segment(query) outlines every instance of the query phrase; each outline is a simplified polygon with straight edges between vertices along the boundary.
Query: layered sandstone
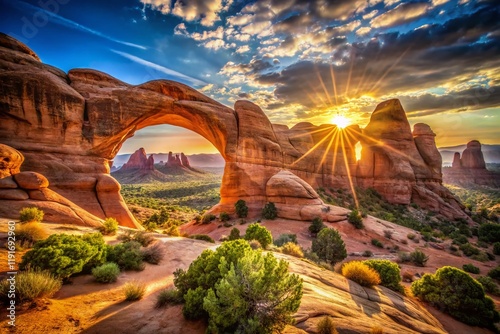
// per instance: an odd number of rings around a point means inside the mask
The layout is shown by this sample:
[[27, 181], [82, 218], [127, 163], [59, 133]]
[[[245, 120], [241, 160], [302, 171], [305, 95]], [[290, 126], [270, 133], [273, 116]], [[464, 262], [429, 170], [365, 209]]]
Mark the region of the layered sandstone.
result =
[[130, 157], [128, 161], [120, 169], [124, 171], [127, 170], [154, 170], [154, 160], [153, 155], [150, 155], [148, 159], [146, 152], [144, 148], [140, 148], [133, 153]]
[[[373, 187], [389, 202], [403, 204], [415, 202], [444, 214], [449, 218], [467, 217], [458, 203], [441, 184], [441, 170], [437, 161], [433, 134], [429, 127], [420, 124], [412, 133], [404, 111], [398, 100], [390, 100], [377, 106], [367, 127], [362, 130], [356, 125], [341, 130], [333, 125], [315, 126], [309, 123], [300, 123], [292, 127], [272, 124], [260, 107], [248, 101], [237, 101], [233, 110], [182, 84], [166, 80], [157, 80], [134, 86], [123, 82], [104, 73], [88, 69], [72, 69], [68, 74], [40, 62], [30, 49], [2, 34], [0, 38], [0, 116], [2, 123], [0, 130], [0, 141], [23, 152], [26, 160], [22, 169], [38, 172], [46, 176], [53, 190], [73, 201], [96, 216], [103, 218], [112, 214], [124, 225], [136, 227], [136, 221], [126, 207], [119, 193], [119, 183], [114, 184], [109, 175], [111, 162], [125, 140], [144, 127], [161, 124], [169, 124], [184, 127], [199, 134], [211, 142], [219, 151], [226, 161], [221, 190], [221, 202], [215, 210], [233, 211], [236, 200], [243, 199], [257, 212], [273, 195], [268, 194], [268, 181], [283, 176], [282, 171], [288, 171], [311, 187], [348, 188], [352, 186]], [[360, 140], [363, 147], [362, 160], [356, 161], [355, 146]], [[297, 196], [294, 205], [293, 196], [288, 199], [287, 205], [309, 206]], [[182, 156], [166, 162], [184, 164]], [[285, 187], [295, 187], [297, 182], [289, 182]], [[444, 200], [435, 206], [436, 196]]]

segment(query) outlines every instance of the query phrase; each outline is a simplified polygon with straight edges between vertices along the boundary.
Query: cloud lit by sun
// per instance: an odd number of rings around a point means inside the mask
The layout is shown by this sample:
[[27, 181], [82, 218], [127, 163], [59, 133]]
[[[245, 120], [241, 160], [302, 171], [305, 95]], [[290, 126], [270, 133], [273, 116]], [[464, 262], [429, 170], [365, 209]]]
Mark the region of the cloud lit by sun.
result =
[[348, 118], [342, 115], [335, 115], [331, 120], [332, 124], [337, 125], [338, 128], [343, 129], [351, 124], [351, 120]]

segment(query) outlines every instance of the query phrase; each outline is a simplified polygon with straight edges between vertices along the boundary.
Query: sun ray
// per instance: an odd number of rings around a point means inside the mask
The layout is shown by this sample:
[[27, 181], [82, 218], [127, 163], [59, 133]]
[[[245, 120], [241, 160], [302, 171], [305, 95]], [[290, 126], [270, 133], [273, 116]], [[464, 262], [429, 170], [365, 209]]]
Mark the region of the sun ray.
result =
[[333, 66], [334, 65], [330, 64], [330, 73], [332, 78], [332, 82], [334, 93], [335, 101], [335, 105], [338, 105], [338, 97], [336, 83], [335, 75], [334, 73]]
[[345, 132], [342, 132], [341, 137], [341, 143], [342, 151], [344, 159], [343, 158], [346, 169], [349, 185], [351, 189], [355, 203], [356, 209], [360, 210], [359, 209], [359, 203], [354, 185], [348, 161], [347, 160], [347, 155], [346, 153], [344, 140], [343, 133]]
[[305, 153], [298, 159], [292, 163], [292, 167], [294, 165], [303, 159], [310, 154], [326, 140], [328, 139], [329, 135], [331, 135], [334, 131], [334, 129], [332, 129], [328, 135], [327, 135], [323, 138], [316, 144], [310, 149]]

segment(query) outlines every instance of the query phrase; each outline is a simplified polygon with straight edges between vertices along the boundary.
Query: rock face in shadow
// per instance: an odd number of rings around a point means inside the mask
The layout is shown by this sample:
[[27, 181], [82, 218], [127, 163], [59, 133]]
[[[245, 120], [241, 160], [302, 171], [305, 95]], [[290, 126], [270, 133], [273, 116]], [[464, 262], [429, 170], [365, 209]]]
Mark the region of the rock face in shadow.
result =
[[[99, 71], [88, 69], [73, 69], [67, 74], [51, 66], [42, 63], [30, 49], [5, 35], [0, 35], [0, 121], [0, 142], [15, 148], [23, 153], [25, 158], [23, 169], [38, 172], [46, 176], [53, 190], [76, 203], [92, 214], [102, 218], [113, 214], [122, 225], [137, 226], [137, 222], [127, 209], [119, 193], [119, 185], [110, 180], [110, 162], [118, 152], [123, 142], [144, 127], [162, 124], [180, 126], [198, 133], [214, 145], [226, 161], [222, 182], [220, 204], [212, 210], [233, 212], [236, 200], [244, 199], [253, 212], [259, 212], [268, 199], [267, 187], [269, 180], [284, 170], [292, 173], [315, 189], [322, 187], [330, 188], [373, 187], [392, 203], [409, 204], [413, 201], [426, 208], [431, 207], [451, 218], [466, 217], [465, 213], [441, 184], [439, 162], [434, 161], [433, 132], [422, 124], [413, 135], [399, 100], [391, 100], [380, 104], [373, 113], [369, 125], [362, 131], [357, 124], [342, 130], [333, 125], [315, 126], [309, 123], [299, 123], [291, 128], [271, 123], [260, 107], [248, 101], [237, 101], [233, 110], [183, 84], [166, 80], [157, 80], [138, 85], [130, 85]], [[363, 147], [362, 160], [356, 161], [355, 146], [360, 140]], [[182, 156], [169, 158], [168, 164], [184, 164]], [[437, 197], [443, 199], [437, 207], [434, 203]], [[294, 181], [286, 186], [294, 186]]]

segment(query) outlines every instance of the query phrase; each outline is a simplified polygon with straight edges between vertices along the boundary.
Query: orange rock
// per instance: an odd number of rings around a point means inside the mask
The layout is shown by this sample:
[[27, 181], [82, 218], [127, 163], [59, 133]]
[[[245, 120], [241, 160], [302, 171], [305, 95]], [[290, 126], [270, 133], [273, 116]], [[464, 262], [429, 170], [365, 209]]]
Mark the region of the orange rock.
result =
[[39, 173], [35, 172], [21, 172], [14, 175], [14, 179], [19, 186], [24, 189], [31, 189], [29, 190], [35, 189], [46, 188], [49, 186], [49, 182], [44, 176]]
[[24, 160], [23, 156], [20, 152], [13, 148], [3, 144], [0, 144], [0, 179], [16, 174], [20, 172], [20, 167]]
[[19, 189], [0, 189], [0, 199], [7, 200], [25, 200], [29, 198], [28, 194], [23, 190]]

